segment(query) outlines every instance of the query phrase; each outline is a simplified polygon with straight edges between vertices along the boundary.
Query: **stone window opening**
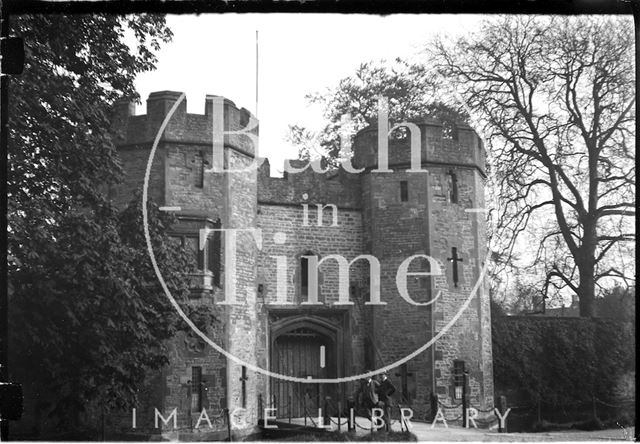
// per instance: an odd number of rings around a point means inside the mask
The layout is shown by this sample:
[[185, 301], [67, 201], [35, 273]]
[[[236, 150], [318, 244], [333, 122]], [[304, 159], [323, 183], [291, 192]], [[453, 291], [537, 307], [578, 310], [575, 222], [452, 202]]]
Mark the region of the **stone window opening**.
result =
[[217, 230], [209, 234], [206, 247], [207, 256], [206, 258], [207, 270], [213, 274], [213, 284], [219, 287], [221, 286], [221, 273], [222, 253], [221, 238], [222, 232], [218, 231], [221, 227], [221, 220], [218, 218], [212, 227]]
[[194, 172], [194, 181], [193, 185], [197, 188], [203, 188], [204, 182], [204, 167], [205, 165], [204, 154], [202, 150], [196, 153], [195, 153], [191, 162], [194, 166], [193, 170]]
[[303, 297], [308, 296], [308, 271], [309, 263], [308, 258], [303, 256], [300, 261], [301, 273], [301, 296]]
[[193, 366], [191, 370], [192, 370], [190, 389], [191, 403], [191, 412], [202, 412], [202, 366]]
[[443, 121], [442, 127], [442, 131], [443, 139], [458, 140], [458, 132], [457, 125], [451, 120], [447, 119]]
[[456, 174], [454, 170], [450, 170], [447, 174], [448, 195], [447, 197], [449, 203], [458, 204], [458, 179]]
[[454, 395], [454, 399], [461, 400], [463, 397], [465, 381], [465, 361], [461, 360], [454, 360], [453, 365], [453, 377]]
[[306, 256], [315, 256], [311, 251], [307, 251], [301, 256], [300, 261], [300, 298], [301, 302], [308, 299], [309, 273], [309, 260]]
[[400, 184], [400, 198], [401, 202], [407, 202], [408, 200], [408, 181], [401, 181]]
[[189, 265], [193, 272], [209, 272], [213, 275], [212, 280], [215, 285], [220, 287], [221, 283], [222, 253], [221, 231], [218, 231], [221, 227], [220, 219], [217, 219], [213, 226], [216, 231], [210, 232], [205, 244], [204, 248], [200, 249], [199, 238], [199, 234], [193, 233], [174, 234], [169, 236], [170, 241], [179, 246], [188, 252]]
[[[308, 250], [301, 254], [299, 259], [298, 282], [297, 303], [307, 302], [309, 297], [309, 279], [310, 275], [309, 271], [310, 263], [307, 256], [316, 256], [320, 260], [320, 256], [310, 250]], [[320, 291], [321, 274], [318, 270], [318, 285], [317, 294], [319, 302], [325, 302]]]

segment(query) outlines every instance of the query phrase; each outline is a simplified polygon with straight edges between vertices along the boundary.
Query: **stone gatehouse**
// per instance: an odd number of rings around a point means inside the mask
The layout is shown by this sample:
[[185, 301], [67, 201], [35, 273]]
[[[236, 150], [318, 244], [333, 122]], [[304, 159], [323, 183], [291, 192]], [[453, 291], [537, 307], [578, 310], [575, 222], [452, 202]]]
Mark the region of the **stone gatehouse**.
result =
[[[427, 419], [434, 394], [443, 405], [458, 405], [454, 367], [467, 369], [471, 406], [486, 410], [494, 405], [489, 297], [485, 282], [479, 281], [487, 252], [484, 207], [485, 151], [479, 136], [466, 124], [447, 124], [429, 119], [414, 122], [420, 137], [421, 172], [407, 172], [411, 167], [409, 134], [397, 132], [389, 139], [388, 172], [376, 171], [378, 138], [376, 127], [358, 132], [353, 147], [353, 167], [364, 169], [356, 175], [341, 168], [320, 174], [310, 169], [271, 178], [268, 159], [252, 172], [230, 173], [207, 172], [214, 161], [212, 154], [214, 101], [223, 99], [207, 96], [203, 114], [186, 113], [186, 99], [177, 107], [160, 139], [151, 169], [149, 196], [162, 206], [178, 207], [179, 225], [173, 228], [172, 238], [193, 252], [195, 272], [192, 276], [194, 303], [215, 305], [220, 321], [209, 332], [217, 343], [246, 363], [277, 373], [303, 378], [332, 378], [350, 376], [390, 365], [422, 347], [445, 327], [467, 302], [459, 317], [434, 345], [387, 372], [397, 388], [396, 401], [414, 409], [414, 419]], [[217, 417], [225, 407], [243, 416], [238, 433], [250, 433], [260, 416], [259, 407], [276, 406], [278, 417], [303, 416], [306, 409], [317, 417], [317, 407], [327, 395], [343, 406], [357, 391], [358, 381], [335, 384], [305, 384], [266, 377], [222, 356], [194, 335], [183, 334], [170, 344], [171, 364], [151, 379], [148, 401], [166, 416], [177, 407], [179, 427], [190, 431], [205, 408], [214, 427], [205, 423], [196, 433], [227, 428]], [[118, 150], [126, 175], [124, 183], [111, 194], [116, 202], [125, 204], [135, 189], [141, 189], [150, 149], [163, 121], [182, 93], [165, 91], [149, 95], [146, 115], [133, 115], [133, 104], [118, 104], [114, 122]], [[379, 294], [384, 305], [369, 305], [372, 275], [365, 259], [354, 262], [347, 277], [349, 304], [337, 304], [341, 289], [338, 261], [330, 255], [342, 255], [348, 262], [361, 255], [371, 255], [379, 260]], [[255, 149], [249, 137], [231, 133], [224, 137], [224, 168], [245, 167], [254, 161]], [[261, 233], [261, 246], [249, 231], [237, 231], [234, 280], [225, 275], [225, 232], [211, 231], [200, 249], [199, 235], [202, 228], [255, 228]], [[254, 117], [224, 98], [224, 131], [243, 130]], [[398, 270], [408, 257], [420, 254], [431, 256], [443, 274], [433, 276], [413, 274], [432, 270], [434, 264], [422, 257], [409, 263], [405, 292], [417, 305], [409, 303], [399, 291]], [[140, 406], [138, 423], [154, 421], [148, 406]], [[316, 278], [309, 270], [308, 264], [314, 257], [321, 261]], [[306, 304], [312, 285], [317, 291], [319, 304]], [[238, 304], [223, 304], [233, 286]], [[293, 168], [303, 168], [306, 162], [290, 161]]]

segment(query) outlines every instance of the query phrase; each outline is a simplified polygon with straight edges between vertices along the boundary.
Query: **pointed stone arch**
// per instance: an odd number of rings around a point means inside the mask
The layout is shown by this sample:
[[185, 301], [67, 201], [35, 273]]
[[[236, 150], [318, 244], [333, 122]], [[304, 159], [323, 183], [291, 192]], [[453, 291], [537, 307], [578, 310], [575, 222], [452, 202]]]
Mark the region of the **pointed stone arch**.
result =
[[[309, 314], [301, 314], [283, 318], [271, 323], [270, 328], [270, 370], [285, 375], [306, 378], [333, 378], [342, 376], [344, 331], [342, 327], [319, 315]], [[315, 415], [318, 408], [322, 406], [324, 397], [329, 396], [335, 399], [338, 388], [333, 384], [311, 384], [295, 383], [272, 378], [271, 385], [272, 402], [277, 409], [277, 417], [286, 417], [290, 414], [294, 417], [304, 416], [305, 409]], [[321, 353], [320, 347], [325, 348]], [[324, 366], [320, 367], [321, 361]]]

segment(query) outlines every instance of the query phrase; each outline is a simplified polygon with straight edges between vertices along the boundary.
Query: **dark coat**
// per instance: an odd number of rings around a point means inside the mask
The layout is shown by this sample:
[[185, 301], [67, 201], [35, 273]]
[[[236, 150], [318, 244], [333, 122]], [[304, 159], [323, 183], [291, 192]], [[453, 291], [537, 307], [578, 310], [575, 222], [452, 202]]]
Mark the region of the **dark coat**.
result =
[[365, 388], [365, 402], [369, 408], [373, 406], [377, 406], [379, 401], [379, 394], [378, 396], [380, 384], [375, 379], [371, 379], [367, 384]]
[[380, 400], [386, 404], [388, 404], [391, 396], [395, 393], [396, 389], [391, 380], [387, 378], [379, 384], [378, 394]]

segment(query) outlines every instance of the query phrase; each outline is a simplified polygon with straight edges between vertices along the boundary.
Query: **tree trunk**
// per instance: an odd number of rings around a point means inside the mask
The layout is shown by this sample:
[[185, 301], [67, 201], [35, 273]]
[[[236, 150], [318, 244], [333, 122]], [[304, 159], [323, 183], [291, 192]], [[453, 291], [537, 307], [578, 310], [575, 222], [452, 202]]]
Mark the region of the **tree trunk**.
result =
[[594, 266], [590, 261], [586, 261], [583, 263], [578, 263], [579, 274], [580, 276], [578, 289], [579, 305], [579, 312], [581, 317], [595, 317], [595, 289]]
[[[596, 263], [595, 258], [595, 254], [597, 243], [597, 220], [590, 212], [585, 218], [583, 227], [584, 229], [582, 244], [574, 259], [579, 272], [579, 279], [578, 292], [580, 317], [595, 317], [595, 269]], [[595, 207], [595, 203], [591, 201], [590, 208]], [[597, 186], [594, 189], [597, 194]]]

